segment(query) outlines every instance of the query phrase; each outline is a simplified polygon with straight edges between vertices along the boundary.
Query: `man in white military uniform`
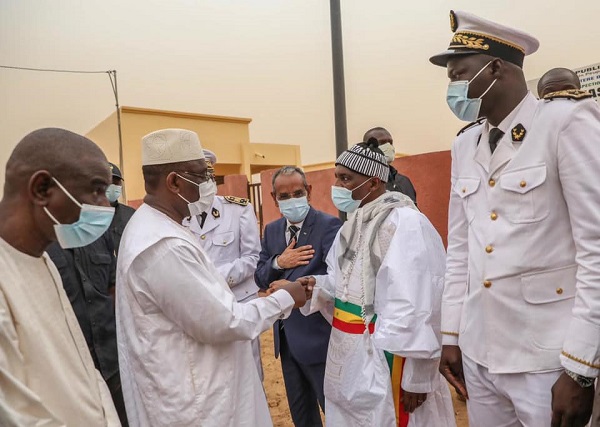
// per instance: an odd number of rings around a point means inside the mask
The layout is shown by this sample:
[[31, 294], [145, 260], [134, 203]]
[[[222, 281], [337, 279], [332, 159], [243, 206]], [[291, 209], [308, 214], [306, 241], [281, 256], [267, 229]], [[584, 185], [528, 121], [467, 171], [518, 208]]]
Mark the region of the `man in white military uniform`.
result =
[[590, 416], [594, 391], [593, 381], [600, 369], [600, 154], [600, 108], [583, 94], [556, 94], [548, 99], [538, 100], [528, 91], [522, 69], [524, 56], [537, 50], [539, 42], [530, 35], [463, 12], [450, 13], [454, 35], [448, 50], [431, 58], [433, 64], [446, 67], [451, 82], [448, 88], [447, 103], [458, 118], [468, 121], [481, 119], [460, 132], [452, 147], [452, 158], [447, 267], [442, 310], [443, 347], [440, 370], [461, 394], [467, 395], [470, 426], [584, 426]]
[[[246, 302], [258, 297], [257, 293], [259, 289], [254, 280], [254, 275], [259, 257], [260, 249], [260, 237], [256, 216], [253, 208], [248, 199], [231, 196], [215, 196], [212, 204], [208, 210], [193, 218], [186, 218], [183, 223], [198, 237], [198, 241], [227, 283], [234, 294], [238, 302]], [[261, 381], [264, 377], [261, 360], [259, 337], [252, 341], [253, 355]], [[203, 149], [209, 173], [214, 174], [214, 166], [217, 161], [215, 153], [209, 150]]]

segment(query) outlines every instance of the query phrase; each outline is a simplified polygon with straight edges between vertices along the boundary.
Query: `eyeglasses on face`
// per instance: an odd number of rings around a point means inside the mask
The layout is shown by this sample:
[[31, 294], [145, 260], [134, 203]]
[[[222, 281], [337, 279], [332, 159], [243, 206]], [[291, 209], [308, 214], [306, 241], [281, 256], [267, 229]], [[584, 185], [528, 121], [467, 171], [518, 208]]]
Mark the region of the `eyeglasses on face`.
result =
[[307, 193], [305, 189], [301, 189], [303, 190], [298, 190], [292, 193], [280, 193], [276, 195], [276, 199], [279, 201], [283, 200], [287, 200], [293, 198], [299, 198], [307, 195]]
[[201, 182], [205, 182], [209, 180], [215, 180], [215, 176], [214, 173], [207, 171], [206, 172], [202, 174], [186, 171], [181, 171], [180, 173], [186, 174], [195, 177], [200, 178]]

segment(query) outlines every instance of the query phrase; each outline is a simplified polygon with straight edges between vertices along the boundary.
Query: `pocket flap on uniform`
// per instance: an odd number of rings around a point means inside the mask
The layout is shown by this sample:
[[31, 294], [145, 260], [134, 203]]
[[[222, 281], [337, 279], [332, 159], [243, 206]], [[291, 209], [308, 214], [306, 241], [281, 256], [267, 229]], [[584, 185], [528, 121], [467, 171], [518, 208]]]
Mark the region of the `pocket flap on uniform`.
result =
[[220, 233], [213, 236], [212, 241], [213, 245], [218, 246], [226, 246], [230, 244], [234, 239], [234, 232], [230, 231], [231, 232]]
[[111, 256], [109, 254], [103, 253], [93, 253], [91, 254], [90, 255], [90, 260], [95, 264], [110, 264], [112, 260]]
[[569, 265], [571, 266], [562, 267], [541, 272], [521, 275], [522, 293], [525, 301], [532, 304], [543, 304], [573, 298], [576, 292], [576, 279], [577, 265]]
[[546, 164], [542, 164], [537, 166], [529, 167], [524, 169], [513, 171], [503, 173], [500, 178], [500, 184], [503, 189], [517, 193], [524, 194], [544, 183], [546, 179]]
[[468, 177], [462, 177], [457, 179], [454, 186], [454, 190], [461, 198], [465, 198], [475, 192], [478, 188], [480, 184], [480, 178]]

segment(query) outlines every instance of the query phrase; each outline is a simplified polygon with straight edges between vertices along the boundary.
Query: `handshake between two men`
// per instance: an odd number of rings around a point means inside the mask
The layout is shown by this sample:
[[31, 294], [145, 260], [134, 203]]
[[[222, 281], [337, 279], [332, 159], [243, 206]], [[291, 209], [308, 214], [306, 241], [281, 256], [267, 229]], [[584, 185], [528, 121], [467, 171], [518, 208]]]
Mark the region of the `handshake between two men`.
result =
[[259, 296], [266, 297], [279, 290], [286, 290], [291, 295], [295, 302], [294, 308], [299, 308], [304, 306], [307, 300], [309, 300], [312, 296], [312, 292], [316, 282], [315, 278], [311, 276], [304, 277], [301, 277], [292, 282], [284, 279], [278, 280], [271, 283], [266, 291], [259, 292]]

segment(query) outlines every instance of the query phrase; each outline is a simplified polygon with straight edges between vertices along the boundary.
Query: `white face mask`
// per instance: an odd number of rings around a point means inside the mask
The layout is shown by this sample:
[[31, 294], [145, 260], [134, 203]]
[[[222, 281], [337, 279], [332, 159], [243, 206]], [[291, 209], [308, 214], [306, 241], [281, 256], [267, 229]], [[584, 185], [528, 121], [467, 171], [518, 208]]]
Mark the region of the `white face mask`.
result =
[[388, 143], [380, 144], [378, 148], [382, 151], [385, 156], [388, 163], [390, 163], [394, 161], [395, 157], [395, 148], [391, 143], [387, 142]]
[[191, 216], [196, 216], [208, 211], [212, 205], [217, 189], [216, 183], [212, 179], [198, 184], [178, 174], [177, 176], [197, 186], [199, 190], [199, 198], [196, 202], [191, 202], [186, 199], [180, 194], [178, 194], [179, 197], [188, 203], [188, 208]]

